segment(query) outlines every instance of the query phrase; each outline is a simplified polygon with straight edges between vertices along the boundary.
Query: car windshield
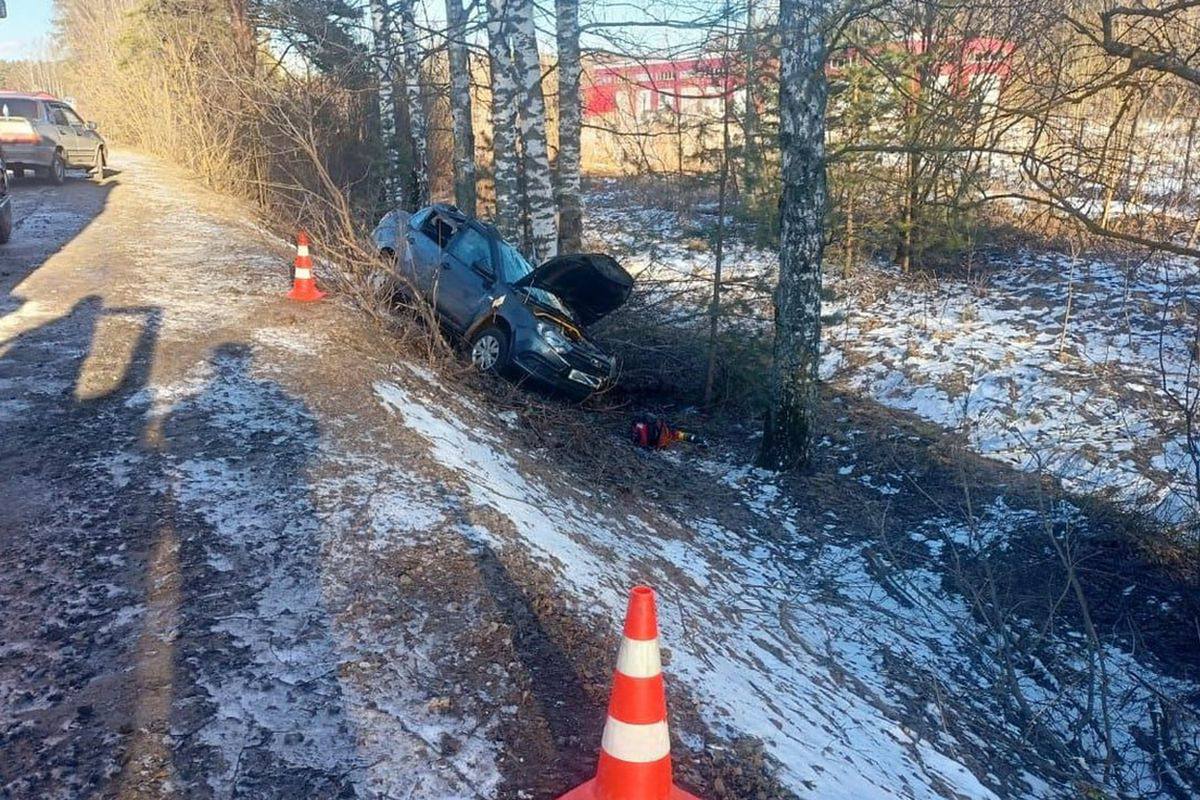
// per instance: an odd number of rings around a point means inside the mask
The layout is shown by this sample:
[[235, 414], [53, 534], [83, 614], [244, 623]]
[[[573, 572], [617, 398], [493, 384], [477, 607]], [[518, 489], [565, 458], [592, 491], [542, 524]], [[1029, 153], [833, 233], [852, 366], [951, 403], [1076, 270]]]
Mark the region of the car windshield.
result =
[[37, 101], [23, 98], [0, 98], [0, 114], [7, 117], [21, 117], [32, 121], [38, 119], [37, 106]]
[[499, 243], [500, 261], [500, 279], [509, 284], [515, 283], [533, 271], [533, 267], [514, 247], [502, 241]]
[[[511, 285], [533, 272], [534, 268], [516, 249], [506, 242], [498, 241], [499, 257], [499, 276], [500, 280]], [[527, 287], [528, 293], [535, 301], [552, 308], [569, 317], [574, 317], [556, 296], [540, 288]]]

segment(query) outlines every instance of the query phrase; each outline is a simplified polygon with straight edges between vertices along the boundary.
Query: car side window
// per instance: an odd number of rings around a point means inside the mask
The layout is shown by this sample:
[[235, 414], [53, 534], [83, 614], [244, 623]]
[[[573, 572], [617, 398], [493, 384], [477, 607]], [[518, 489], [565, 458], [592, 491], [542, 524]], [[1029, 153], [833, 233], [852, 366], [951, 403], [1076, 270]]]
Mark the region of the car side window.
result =
[[63, 126], [69, 126], [70, 123], [62, 107], [58, 106], [51, 106], [49, 111], [50, 119], [53, 124]]
[[83, 126], [84, 122], [71, 108], [63, 106], [61, 110], [70, 125]]
[[448, 251], [463, 264], [469, 267], [474, 267], [481, 261], [488, 274], [495, 274], [491, 263], [490, 244], [487, 237], [474, 228], [465, 225], [460, 231], [458, 235], [450, 244]]
[[444, 248], [454, 236], [455, 227], [440, 214], [435, 212], [429, 216], [421, 226], [421, 232], [430, 238], [440, 247]]
[[408, 222], [408, 227], [415, 231], [420, 231], [427, 220], [432, 214], [432, 209], [427, 208], [416, 212], [409, 217]]

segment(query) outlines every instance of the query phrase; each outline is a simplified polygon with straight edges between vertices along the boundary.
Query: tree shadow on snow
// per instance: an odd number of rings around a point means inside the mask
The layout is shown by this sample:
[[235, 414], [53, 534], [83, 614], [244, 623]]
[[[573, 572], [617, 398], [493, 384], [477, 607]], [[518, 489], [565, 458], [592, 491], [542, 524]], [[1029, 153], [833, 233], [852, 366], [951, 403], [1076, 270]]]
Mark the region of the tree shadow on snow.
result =
[[[582, 680], [562, 647], [578, 642], [560, 643], [559, 633], [547, 630], [542, 618], [545, 612], [536, 596], [515, 579], [504, 562], [487, 543], [477, 542], [473, 553], [482, 581], [511, 631], [511, 643], [522, 668], [523, 677], [536, 708], [537, 726], [544, 726], [543, 734], [549, 738], [543, 751], [547, 760], [534, 765], [535, 769], [517, 779], [525, 790], [563, 788], [558, 776], [571, 775], [583, 781], [592, 767], [605, 712], [585, 690]], [[539, 778], [551, 781], [547, 786], [536, 785]], [[525, 734], [533, 737], [533, 731], [526, 729]], [[580, 724], [583, 719], [589, 720], [589, 724]]]
[[[81, 234], [105, 211], [110, 193], [119, 184], [115, 180], [100, 184], [87, 181], [71, 181], [63, 187], [50, 187], [43, 185], [14, 182], [10, 195], [13, 212], [13, 231], [9, 242], [0, 246], [0, 320], [20, 310], [26, 302], [19, 290], [20, 285]], [[68, 196], [72, 202], [70, 210], [64, 210], [59, 201]]]

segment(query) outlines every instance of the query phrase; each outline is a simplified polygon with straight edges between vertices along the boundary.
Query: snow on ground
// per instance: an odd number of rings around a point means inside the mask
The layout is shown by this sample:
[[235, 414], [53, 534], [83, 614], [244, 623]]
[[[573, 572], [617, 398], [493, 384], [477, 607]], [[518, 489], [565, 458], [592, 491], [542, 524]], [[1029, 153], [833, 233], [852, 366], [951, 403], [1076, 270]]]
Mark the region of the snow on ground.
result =
[[[376, 395], [411, 429], [428, 439], [434, 459], [460, 476], [475, 502], [495, 509], [509, 519], [520, 537], [518, 541], [478, 526], [472, 531], [497, 548], [521, 546], [552, 567], [573, 590], [603, 615], [619, 620], [631, 578], [647, 581], [662, 591], [665, 634], [671, 650], [671, 672], [700, 694], [710, 722], [722, 728], [764, 738], [769, 751], [780, 760], [791, 788], [814, 786], [823, 798], [893, 797], [897, 780], [908, 782], [905, 797], [937, 798], [933, 785], [940, 781], [971, 797], [990, 796], [969, 771], [881, 714], [870, 696], [862, 698], [854, 688], [834, 685], [821, 661], [798, 650], [783, 618], [771, 623], [786, 597], [746, 595], [746, 585], [778, 585], [787, 595], [803, 585], [802, 575], [763, 576], [760, 547], [706, 521], [695, 521], [673, 535], [621, 518], [598, 515], [529, 477], [491, 433], [466, 424], [445, 407], [436, 410], [393, 382], [376, 383]], [[718, 608], [727, 617], [718, 625], [682, 626], [681, 622], [709, 619]], [[740, 608], [729, 605], [741, 593]]]
[[[831, 798], [1051, 797], [1077, 794], [1070, 781], [1028, 754], [1034, 744], [1007, 712], [992, 630], [981, 627], [974, 609], [945, 587], [946, 558], [1004, 544], [1044, 520], [1000, 503], [987, 506], [972, 523], [936, 516], [904, 532], [902, 560], [830, 510], [815, 524], [790, 501], [777, 477], [716, 454], [699, 463], [717, 489], [735, 491], [745, 524], [693, 510], [673, 515], [607, 494], [593, 483], [539, 467], [555, 461], [512, 448], [511, 415], [490, 424], [425, 369], [387, 372], [325, 339], [293, 336], [289, 310], [260, 314], [286, 285], [286, 259], [259, 244], [210, 259], [203, 239], [229, 237], [236, 227], [200, 213], [141, 159], [111, 201], [132, 219], [188, 219], [180, 227], [118, 237], [131, 264], [120, 315], [162, 305], [159, 369], [145, 385], [81, 406], [69, 380], [93, 343], [83, 322], [23, 339], [22, 364], [40, 363], [42, 349], [55, 351], [62, 383], [38, 372], [13, 374], [43, 411], [29, 416], [31, 447], [41, 421], [62, 413], [66, 430], [85, 429], [90, 445], [62, 473], [83, 497], [39, 533], [58, 559], [45, 562], [20, 538], [37, 583], [19, 609], [30, 634], [4, 642], [0, 696], [21, 702], [0, 705], [0, 730], [30, 744], [19, 780], [51, 786], [81, 758], [98, 759], [91, 739], [38, 737], [32, 713], [63, 704], [45, 674], [30, 692], [21, 662], [39, 648], [70, 664], [69, 649], [43, 642], [100, 637], [83, 618], [102, 620], [111, 644], [138, 641], [136, 672], [163, 669], [162, 684], [138, 678], [137, 717], [162, 724], [135, 730], [128, 761], [97, 762], [133, 781], [155, 776], [155, 750], [167, 783], [192, 794], [484, 798], [500, 795], [512, 712], [500, 707], [518, 672], [482, 653], [477, 664], [455, 647], [457, 630], [484, 624], [487, 591], [465, 592], [464, 608], [404, 587], [406, 554], [420, 567], [483, 550], [526, 554], [598, 625], [618, 626], [629, 585], [643, 580], [659, 588], [670, 691], [691, 698], [718, 741], [676, 738], [680, 757], [746, 735], [760, 739], [786, 787], [801, 795]], [[1058, 737], [1079, 736], [1069, 776], [1102, 771], [1095, 731], [1077, 724], [1087, 706], [1086, 643], [1068, 635], [1044, 638], [1043, 659], [1017, 665], [1017, 680], [1038, 718]], [[1155, 695], [1189, 691], [1118, 651], [1108, 650], [1118, 772], [1134, 795], [1152, 793], [1158, 772], [1148, 767]], [[116, 245], [94, 224], [79, 253], [66, 250], [43, 280], [54, 291]], [[133, 532], [152, 545], [147, 593], [113, 583]], [[850, 477], [887, 501], [903, 490], [900, 478], [852, 458]], [[671, 240], [670, 218], [659, 214], [663, 258], [687, 274], [691, 249]], [[4, 336], [45, 321], [33, 297], [4, 319]], [[220, 314], [246, 313], [246, 328], [192, 346]], [[362, 420], [389, 415], [395, 426], [368, 427], [338, 403], [352, 397], [371, 409]], [[479, 685], [455, 685], [436, 669], [465, 659]], [[342, 325], [329, 306], [308, 310], [328, 333]], [[61, 613], [39, 614], [41, 597], [69, 597]], [[312, 385], [313, 345], [332, 376]], [[58, 731], [93, 729], [91, 708]], [[919, 373], [897, 364], [901, 385], [918, 386]], [[447, 593], [460, 591], [466, 572], [451, 576]], [[185, 265], [194, 281], [169, 280]], [[375, 396], [358, 397], [369, 374]], [[51, 314], [70, 314], [65, 298]], [[59, 450], [75, 440], [47, 439]]]
[[[797, 793], [827, 798], [942, 797], [947, 791], [972, 798], [1061, 796], [1064, 789], [1022, 769], [1020, 736], [1009, 727], [995, 694], [997, 664], [982, 645], [992, 635], [973, 621], [972, 610], [962, 598], [942, 590], [940, 547], [966, 547], [972, 540], [960, 522], [936, 518], [911, 532], [912, 540], [931, 554], [919, 567], [888, 566], [889, 579], [881, 581], [879, 557], [863, 547], [859, 534], [832, 515], [822, 531], [795, 530], [795, 511], [766, 472], [714, 461], [705, 464], [715, 477], [739, 491], [744, 507], [764, 520], [763, 527], [732, 531], [714, 519], [651, 519], [594, 510], [598, 505], [574, 501], [579, 487], [534, 474], [507, 449], [501, 434], [470, 423], [449, 403], [433, 402], [421, 392], [389, 380], [375, 383], [377, 398], [409, 429], [427, 440], [432, 458], [459, 477], [474, 503], [497, 511], [510, 522], [503, 531], [477, 525], [462, 534], [499, 550], [517, 546], [551, 570], [570, 592], [602, 618], [619, 619], [628, 585], [641, 580], [659, 588], [670, 678], [685, 683], [714, 731], [758, 737], [777, 761], [784, 784]], [[1130, 783], [1152, 788], [1132, 738], [1145, 734], [1155, 697], [1137, 682], [1183, 690], [1116, 651], [1122, 730], [1121, 747]], [[1065, 739], [1090, 701], [1085, 685], [1062, 680], [1044, 668], [1021, 677], [1031, 704]], [[1016, 527], [1042, 524], [1027, 512], [1013, 513], [1002, 503], [985, 511], [979, 530], [1012, 532]], [[1057, 657], [1073, 659], [1081, 644], [1070, 639], [1053, 645]], [[1102, 761], [1093, 741], [1085, 750], [1092, 764]], [[995, 762], [972, 761], [983, 751]], [[791, 534], [780, 538], [768, 521]], [[931, 694], [925, 680], [945, 694]]]
[[[1040, 470], [1059, 477], [1072, 492], [1101, 495], [1170, 523], [1183, 523], [1200, 513], [1195, 466], [1175, 399], [1194, 400], [1198, 387], [1192, 356], [1193, 329], [1189, 325], [1200, 290], [1200, 272], [1176, 260], [1153, 260], [1130, 267], [1054, 253], [992, 255], [985, 271], [972, 280], [906, 278], [885, 265], [863, 264], [849, 281], [827, 274], [826, 286], [838, 299], [826, 300], [822, 378], [860, 391], [886, 405], [915, 413], [946, 428], [964, 432], [977, 452], [1026, 470]], [[591, 194], [587, 217], [594, 240], [616, 249], [655, 299], [680, 298], [680, 291], [706, 292], [714, 263], [708, 247], [694, 237], [713, 221], [695, 213], [685, 216], [657, 208], [632, 215], [627, 194], [613, 187]], [[765, 277], [768, 286], [778, 262], [774, 253], [733, 241], [724, 270], [730, 294], [755, 292], [750, 279]], [[769, 297], [759, 296], [762, 325], [770, 317]], [[695, 315], [695, 308], [675, 308], [677, 316]]]
[[[333, 794], [354, 785], [372, 797], [484, 798], [493, 796], [500, 779], [491, 720], [448, 712], [431, 699], [428, 671], [446, 642], [424, 635], [425, 615], [400, 618], [352, 613], [368, 582], [360, 572], [392, 548], [416, 545], [441, 520], [440, 511], [379, 462], [317, 445], [316, 419], [297, 401], [248, 371], [247, 349], [221, 353], [178, 382], [138, 393], [130, 403], [150, 406], [149, 417], [166, 442], [166, 486], [179, 507], [199, 509], [208, 537], [182, 545], [180, 558], [189, 582], [209, 590], [179, 602], [183, 641], [205, 641], [204, 653], [182, 653], [195, 671], [194, 683], [211, 709], [187, 735], [190, 747], [206, 748], [207, 780], [215, 797], [232, 785], [252, 789], [278, 771], [324, 776]], [[371, 525], [337, 514], [347, 496], [370, 493]], [[457, 743], [451, 755], [440, 752], [449, 738]], [[280, 338], [272, 334], [261, 338], [270, 347]]]
[[1045, 254], [1025, 254], [1001, 265], [978, 282], [947, 281], [919, 289], [891, 282], [875, 296], [849, 294], [826, 309], [836, 321], [827, 327], [823, 376], [861, 390], [880, 401], [966, 433], [976, 451], [1026, 470], [1041, 470], [1061, 478], [1072, 492], [1105, 496], [1169, 522], [1184, 522], [1196, 513], [1195, 480], [1182, 422], [1166, 391], [1181, 397], [1187, 389], [1191, 332], [1175, 314], [1200, 290], [1200, 275], [1173, 262], [1147, 264], [1127, 273], [1112, 264]]

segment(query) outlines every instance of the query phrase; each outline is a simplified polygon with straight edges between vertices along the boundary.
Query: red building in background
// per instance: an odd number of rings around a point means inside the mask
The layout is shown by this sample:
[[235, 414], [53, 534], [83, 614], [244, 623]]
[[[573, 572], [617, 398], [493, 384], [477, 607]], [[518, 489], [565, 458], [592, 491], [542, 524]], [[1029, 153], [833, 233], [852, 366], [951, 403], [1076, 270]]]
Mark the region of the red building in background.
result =
[[[1016, 47], [1012, 42], [992, 37], [972, 37], [963, 40], [956, 48], [942, 47], [943, 51], [936, 62], [929, 66], [935, 88], [951, 93], [975, 92], [995, 101], [1012, 71], [1011, 59]], [[904, 54], [910, 57], [918, 57], [926, 51], [926, 44], [919, 38], [915, 37], [906, 41], [897, 42], [864, 51], [854, 48], [843, 50], [830, 59], [827, 69], [829, 75], [836, 78], [852, 65], [867, 62], [870, 58], [885, 55]], [[917, 76], [912, 73], [909, 78], [915, 83]]]
[[740, 87], [740, 82], [732, 75], [726, 80], [722, 73], [737, 71], [736, 65], [725, 68], [721, 57], [704, 57], [671, 61], [635, 62], [617, 62], [595, 66], [589, 70], [583, 81], [584, 116], [597, 116], [619, 111], [640, 117], [660, 111], [679, 111], [685, 114], [720, 113], [723, 95], [728, 94], [732, 97]]
[[[743, 70], [739, 61], [725, 65], [719, 55], [689, 59], [652, 61], [627, 61], [597, 64], [588, 69], [583, 80], [584, 116], [599, 116], [619, 111], [637, 118], [649, 116], [661, 111], [678, 111], [683, 114], [715, 116], [721, 113], [723, 96], [728, 94], [731, 101], [740, 102]], [[939, 87], [944, 89], [981, 91], [994, 101], [1011, 72], [1011, 57], [1016, 47], [1011, 42], [991, 37], [971, 37], [933, 66], [932, 72]], [[863, 55], [850, 49], [831, 59], [828, 70], [832, 77]], [[920, 55], [925, 49], [919, 38], [888, 45], [886, 50]]]

